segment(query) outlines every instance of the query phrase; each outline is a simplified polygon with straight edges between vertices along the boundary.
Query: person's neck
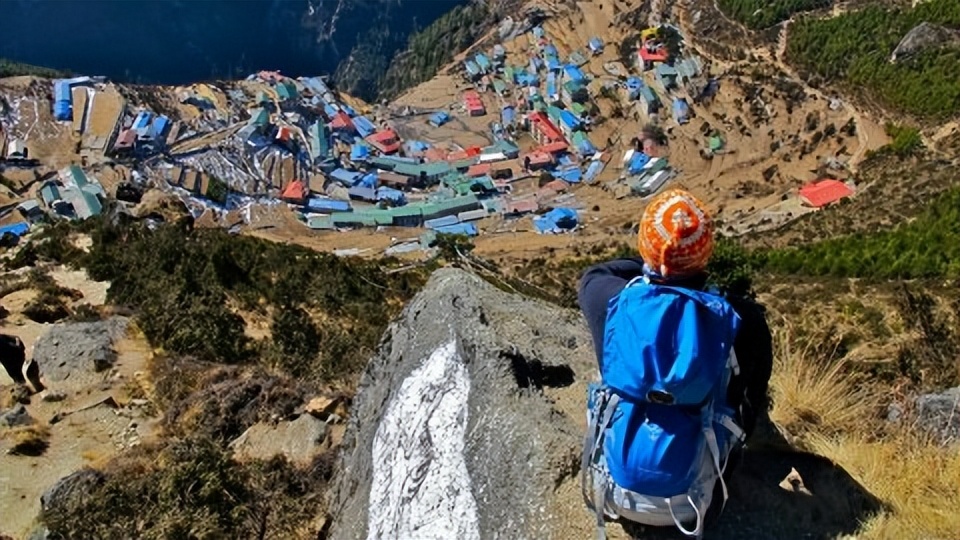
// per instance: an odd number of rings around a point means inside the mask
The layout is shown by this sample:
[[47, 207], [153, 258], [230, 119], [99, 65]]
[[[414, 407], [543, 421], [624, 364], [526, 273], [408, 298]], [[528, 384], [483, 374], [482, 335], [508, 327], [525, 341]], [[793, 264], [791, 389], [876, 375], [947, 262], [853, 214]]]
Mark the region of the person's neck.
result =
[[675, 276], [665, 277], [654, 271], [646, 264], [644, 266], [644, 275], [653, 283], [664, 285], [688, 288], [693, 289], [701, 289], [705, 287], [707, 280], [707, 276], [706, 272], [702, 272], [692, 275]]

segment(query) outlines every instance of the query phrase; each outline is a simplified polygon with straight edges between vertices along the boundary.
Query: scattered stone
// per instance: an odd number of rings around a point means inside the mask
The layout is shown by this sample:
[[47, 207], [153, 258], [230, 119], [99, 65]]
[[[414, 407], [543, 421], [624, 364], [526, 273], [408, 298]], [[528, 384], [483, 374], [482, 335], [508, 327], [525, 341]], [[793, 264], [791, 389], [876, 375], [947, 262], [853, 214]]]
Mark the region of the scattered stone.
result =
[[321, 449], [320, 445], [327, 436], [327, 424], [309, 414], [305, 414], [292, 421], [281, 422], [274, 425], [264, 422], [254, 424], [229, 445], [238, 457], [249, 459], [269, 459], [276, 455], [281, 454], [291, 461], [302, 465], [309, 464]]
[[937, 393], [925, 394], [918, 397], [915, 402], [918, 426], [935, 437], [941, 445], [946, 446], [960, 443], [960, 386]]
[[45, 391], [41, 396], [41, 401], [50, 403], [63, 401], [67, 396], [64, 392], [56, 391]]
[[15, 406], [0, 414], [0, 426], [13, 427], [30, 425], [34, 423], [34, 419], [29, 414], [23, 404], [18, 404]]
[[39, 364], [44, 376], [51, 381], [63, 381], [70, 377], [102, 372], [111, 368], [115, 359], [113, 348], [113, 341], [123, 336], [128, 324], [128, 318], [116, 317], [104, 321], [76, 323], [65, 323], [55, 325], [37, 341], [33, 355]]

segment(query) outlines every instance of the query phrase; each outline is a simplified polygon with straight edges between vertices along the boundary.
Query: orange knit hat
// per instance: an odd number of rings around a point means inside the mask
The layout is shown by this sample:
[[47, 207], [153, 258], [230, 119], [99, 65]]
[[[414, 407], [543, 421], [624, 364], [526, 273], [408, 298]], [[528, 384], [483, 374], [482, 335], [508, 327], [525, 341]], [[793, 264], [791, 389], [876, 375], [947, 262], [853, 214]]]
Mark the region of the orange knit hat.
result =
[[640, 221], [638, 239], [638, 249], [641, 256], [650, 269], [664, 277], [680, 277], [694, 275], [704, 270], [714, 248], [713, 231], [713, 221], [704, 205], [690, 193], [683, 190], [675, 189], [664, 192], [653, 199], [646, 208]]

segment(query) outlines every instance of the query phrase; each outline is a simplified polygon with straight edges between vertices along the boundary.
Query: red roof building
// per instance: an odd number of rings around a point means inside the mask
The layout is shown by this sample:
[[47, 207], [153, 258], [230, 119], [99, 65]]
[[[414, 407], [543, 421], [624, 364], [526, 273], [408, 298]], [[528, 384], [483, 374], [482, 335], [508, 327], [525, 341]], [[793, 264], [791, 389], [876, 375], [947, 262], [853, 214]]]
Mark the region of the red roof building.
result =
[[279, 127], [275, 138], [279, 141], [286, 142], [291, 140], [292, 134], [292, 130], [287, 125]]
[[819, 208], [838, 201], [846, 197], [853, 195], [854, 191], [852, 188], [842, 182], [831, 179], [825, 179], [803, 186], [799, 191], [799, 196], [802, 203], [815, 208]]
[[553, 156], [549, 153], [535, 151], [524, 156], [525, 165], [529, 159], [529, 169], [534, 170], [546, 167], [551, 165], [555, 162]]
[[355, 127], [350, 117], [344, 111], [338, 111], [331, 120], [330, 127], [333, 130], [339, 130], [355, 132]]
[[645, 66], [650, 66], [655, 62], [666, 62], [669, 58], [668, 52], [666, 48], [653, 39], [648, 39], [638, 47], [638, 55], [642, 64]]
[[471, 116], [481, 116], [486, 114], [485, 107], [478, 93], [473, 90], [464, 91], [463, 98], [465, 107]]
[[527, 118], [530, 126], [530, 130], [533, 137], [540, 145], [546, 145], [551, 143], [560, 142], [567, 143], [561, 131], [553, 124], [545, 113], [537, 111], [529, 114]]
[[522, 200], [510, 200], [505, 202], [504, 212], [508, 214], [520, 214], [534, 212], [539, 208], [538, 202], [534, 199], [526, 199]]
[[299, 180], [292, 180], [284, 190], [281, 196], [281, 199], [287, 202], [298, 204], [303, 204], [309, 196], [309, 190], [306, 184]]
[[564, 141], [558, 141], [543, 145], [536, 149], [535, 151], [550, 154], [556, 154], [566, 152], [568, 149], [568, 144]]
[[367, 137], [365, 140], [375, 147], [379, 151], [384, 154], [392, 154], [400, 150], [401, 144], [399, 136], [390, 128], [377, 132]]

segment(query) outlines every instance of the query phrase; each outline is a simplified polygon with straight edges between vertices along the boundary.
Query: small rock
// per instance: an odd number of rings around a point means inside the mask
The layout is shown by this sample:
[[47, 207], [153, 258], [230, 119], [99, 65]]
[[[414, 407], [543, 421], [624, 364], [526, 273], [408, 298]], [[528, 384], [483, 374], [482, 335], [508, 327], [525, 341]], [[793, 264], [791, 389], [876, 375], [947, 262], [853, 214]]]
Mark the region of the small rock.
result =
[[130, 400], [130, 404], [134, 406], [143, 407], [141, 406], [146, 406], [149, 402], [148, 400], [139, 398], [134, 399]]
[[56, 391], [45, 391], [41, 396], [41, 401], [50, 403], [63, 401], [67, 396], [64, 392]]
[[805, 486], [802, 478], [795, 468], [791, 468], [790, 472], [779, 485], [783, 489], [787, 491], [809, 495], [813, 495]]
[[9, 427], [30, 425], [34, 423], [34, 419], [29, 415], [26, 409], [22, 404], [19, 404], [14, 407], [0, 414], [0, 425]]

